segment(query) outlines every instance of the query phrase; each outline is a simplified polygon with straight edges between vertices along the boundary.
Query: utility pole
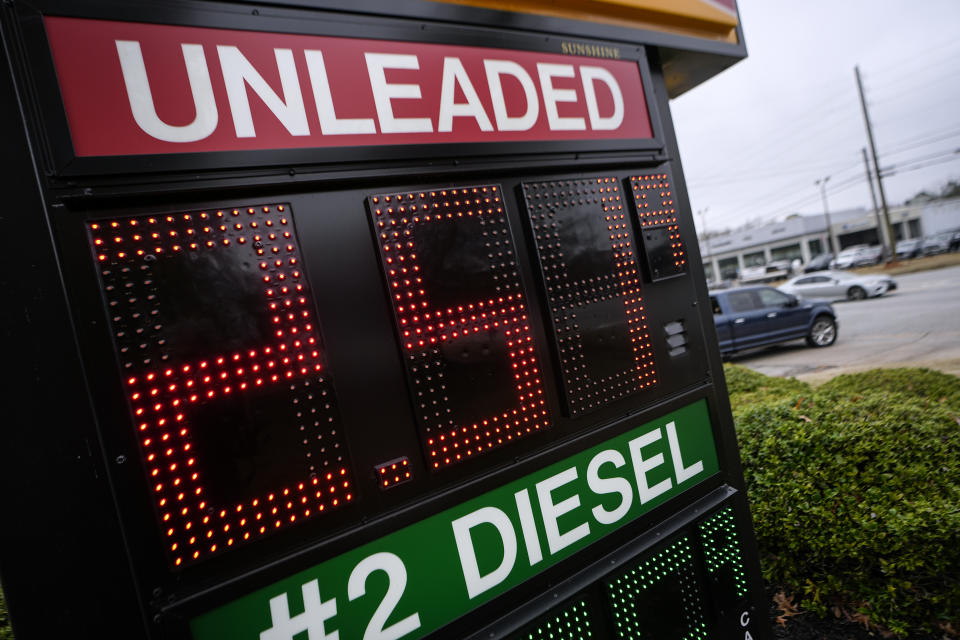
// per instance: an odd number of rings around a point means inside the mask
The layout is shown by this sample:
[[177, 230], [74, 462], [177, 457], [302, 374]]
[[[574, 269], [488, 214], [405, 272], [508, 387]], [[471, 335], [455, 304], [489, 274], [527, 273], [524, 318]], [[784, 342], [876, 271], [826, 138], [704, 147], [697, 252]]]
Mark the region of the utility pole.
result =
[[886, 253], [886, 244], [884, 240], [885, 231], [881, 223], [878, 205], [874, 188], [873, 181], [870, 170], [870, 165], [865, 148], [861, 148], [865, 169], [865, 173], [870, 192], [878, 237], [879, 243]]
[[831, 222], [828, 207], [826, 192], [826, 184], [830, 177], [831, 176], [825, 176], [827, 177], [815, 181], [815, 185], [820, 187], [827, 230], [828, 250], [832, 257], [836, 256], [834, 245]]
[[872, 129], [863, 89], [861, 77], [858, 66], [855, 66], [855, 73], [860, 101], [864, 118], [873, 161], [873, 165], [882, 207], [884, 224], [887, 232], [887, 238], [889, 243], [886, 261], [889, 262], [893, 260], [895, 256], [894, 247], [895, 237], [890, 223], [888, 206], [886, 201]]

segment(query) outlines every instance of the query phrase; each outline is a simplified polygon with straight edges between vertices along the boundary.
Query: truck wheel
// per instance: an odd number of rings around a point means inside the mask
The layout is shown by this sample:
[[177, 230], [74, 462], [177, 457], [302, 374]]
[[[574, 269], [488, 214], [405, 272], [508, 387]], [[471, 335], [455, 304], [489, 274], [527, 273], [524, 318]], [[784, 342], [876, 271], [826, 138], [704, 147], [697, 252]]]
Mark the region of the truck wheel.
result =
[[867, 297], [866, 291], [862, 287], [858, 286], [854, 286], [849, 289], [847, 293], [847, 300], [861, 300]]
[[837, 327], [835, 319], [826, 315], [821, 315], [816, 317], [806, 338], [807, 343], [813, 347], [824, 347], [832, 345], [835, 341], [837, 337]]

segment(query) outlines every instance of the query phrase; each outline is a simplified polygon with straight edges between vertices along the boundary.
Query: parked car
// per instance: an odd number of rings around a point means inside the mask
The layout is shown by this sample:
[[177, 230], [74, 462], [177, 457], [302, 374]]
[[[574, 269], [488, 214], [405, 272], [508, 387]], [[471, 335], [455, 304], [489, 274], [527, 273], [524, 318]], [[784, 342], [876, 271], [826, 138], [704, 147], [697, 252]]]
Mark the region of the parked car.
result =
[[832, 345], [837, 337], [837, 319], [833, 307], [826, 301], [801, 299], [768, 286], [750, 286], [718, 291], [710, 291], [710, 295], [721, 354], [725, 355], [751, 348], [771, 345], [803, 338], [812, 347], [824, 347]]
[[807, 274], [794, 278], [779, 286], [778, 289], [786, 293], [807, 298], [824, 298], [832, 300], [841, 299], [858, 300], [882, 295], [897, 288], [897, 282], [888, 276], [878, 275], [857, 275], [846, 272], [836, 271], [823, 271], [812, 274]]
[[900, 259], [909, 259], [914, 258], [920, 255], [922, 250], [922, 239], [918, 238], [911, 238], [898, 241], [895, 248], [896, 257]]
[[952, 232], [947, 232], [924, 237], [922, 245], [922, 254], [925, 256], [934, 255], [950, 251], [950, 245]]
[[952, 252], [956, 251], [960, 251], [960, 229], [952, 233], [950, 240], [948, 249]]
[[833, 260], [833, 255], [829, 253], [823, 253], [812, 258], [803, 268], [804, 273], [809, 273], [829, 269], [831, 261]]
[[791, 267], [790, 261], [783, 260], [781, 261], [774, 261], [769, 264], [743, 268], [738, 276], [741, 283], [755, 283], [770, 282], [784, 279], [790, 275]]
[[837, 256], [831, 265], [831, 268], [840, 269], [845, 269], [860, 266], [873, 265], [879, 263], [882, 257], [882, 248], [878, 245], [871, 246], [865, 245], [853, 245], [842, 250]]

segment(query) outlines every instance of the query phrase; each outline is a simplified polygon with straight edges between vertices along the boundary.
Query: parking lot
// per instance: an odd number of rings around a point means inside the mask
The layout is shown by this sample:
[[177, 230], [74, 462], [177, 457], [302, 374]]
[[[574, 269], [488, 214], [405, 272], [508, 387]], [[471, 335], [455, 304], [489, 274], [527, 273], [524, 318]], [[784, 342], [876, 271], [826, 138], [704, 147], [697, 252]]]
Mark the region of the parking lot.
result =
[[801, 340], [735, 356], [730, 361], [768, 375], [796, 377], [811, 382], [822, 381], [837, 374], [873, 368], [905, 366], [926, 367], [960, 375], [960, 266], [895, 276], [899, 290], [878, 298], [856, 301], [841, 301], [834, 304], [839, 324], [839, 336], [834, 346], [818, 349], [809, 348]]

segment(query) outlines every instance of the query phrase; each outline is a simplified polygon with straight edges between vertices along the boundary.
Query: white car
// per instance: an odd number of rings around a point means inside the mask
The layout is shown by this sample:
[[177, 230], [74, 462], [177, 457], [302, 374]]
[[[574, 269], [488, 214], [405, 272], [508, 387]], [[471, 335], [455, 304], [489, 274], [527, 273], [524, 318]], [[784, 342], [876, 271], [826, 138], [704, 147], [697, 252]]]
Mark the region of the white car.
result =
[[841, 299], [858, 300], [882, 295], [897, 288], [896, 282], [891, 277], [870, 275], [860, 276], [845, 272], [837, 271], [822, 271], [795, 277], [778, 287], [782, 292], [807, 298]]
[[790, 274], [791, 266], [789, 261], [774, 261], [769, 264], [750, 267], [746, 267], [739, 273], [739, 279], [742, 284], [750, 284], [767, 282], [771, 282], [784, 279]]
[[879, 246], [857, 245], [853, 245], [842, 250], [831, 264], [831, 268], [840, 269], [845, 269], [858, 266], [873, 265], [879, 263], [882, 257], [882, 248]]

